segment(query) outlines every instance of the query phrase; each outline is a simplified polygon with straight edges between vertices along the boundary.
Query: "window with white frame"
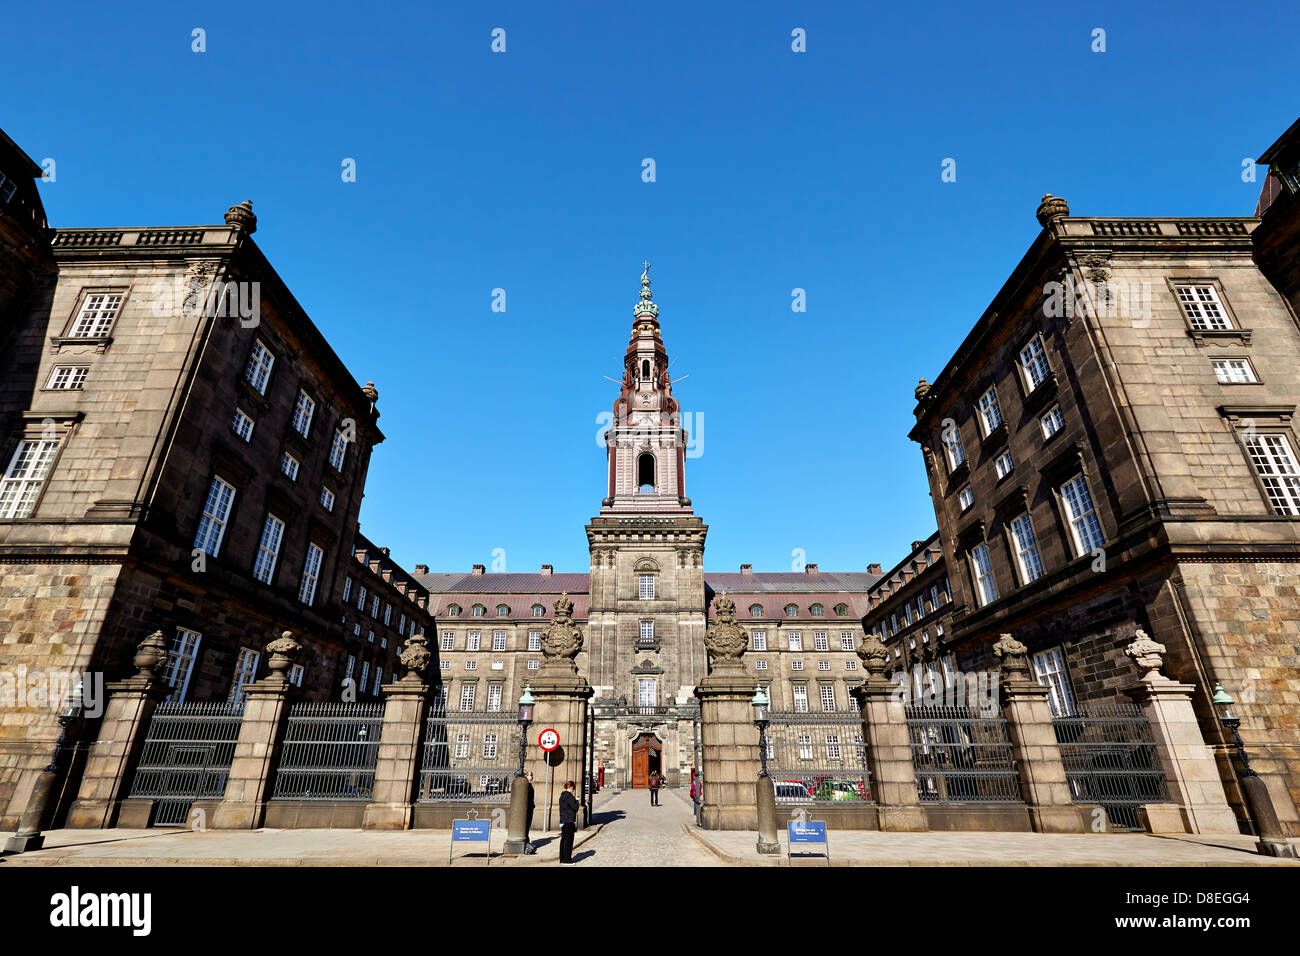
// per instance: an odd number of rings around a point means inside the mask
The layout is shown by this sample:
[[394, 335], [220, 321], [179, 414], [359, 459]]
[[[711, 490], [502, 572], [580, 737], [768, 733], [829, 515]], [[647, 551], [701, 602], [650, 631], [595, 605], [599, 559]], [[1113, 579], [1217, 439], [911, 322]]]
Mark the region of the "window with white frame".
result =
[[840, 633], [840, 649], [843, 651], [855, 651], [856, 647], [855, 638], [852, 632], [844, 631]]
[[463, 712], [473, 711], [474, 707], [476, 689], [476, 685], [472, 683], [467, 683], [462, 685], [460, 703], [460, 710]]
[[485, 733], [482, 755], [484, 759], [496, 759], [499, 739], [498, 733]]
[[795, 712], [804, 713], [808, 712], [807, 687], [803, 684], [796, 684], [792, 686], [793, 693], [794, 709]]
[[756, 630], [752, 632], [753, 648], [756, 651], [767, 651], [766, 631]]
[[181, 627], [177, 627], [169, 652], [163, 676], [165, 683], [173, 689], [167, 700], [168, 703], [184, 703], [201, 639], [201, 633]]
[[825, 736], [827, 755], [828, 760], [838, 760], [841, 758], [840, 739], [838, 734], [827, 734]]
[[536, 651], [540, 650], [541, 631], [529, 631], [528, 636], [527, 651]]
[[1044, 439], [1049, 439], [1059, 432], [1063, 428], [1064, 422], [1062, 413], [1059, 406], [1054, 406], [1046, 413], [1040, 417], [1040, 426]]
[[1083, 476], [1079, 475], [1062, 486], [1060, 492], [1079, 556], [1090, 553], [1104, 546], [1104, 541], [1088, 488]]
[[373, 695], [379, 695], [382, 684], [383, 667], [381, 666], [376, 668], [376, 671], [372, 691]]
[[300, 464], [297, 458], [285, 451], [282, 456], [281, 465], [281, 472], [291, 479], [296, 481], [300, 468]]
[[973, 506], [974, 500], [974, 496], [973, 491], [970, 486], [966, 486], [959, 491], [958, 499], [960, 511], [964, 511]]
[[379, 614], [380, 602], [380, 597], [376, 594], [371, 597], [370, 617], [374, 618], [378, 618]]
[[984, 435], [988, 436], [1002, 424], [1003, 420], [998, 401], [995, 388], [991, 387], [982, 394], [978, 401], [979, 416], [983, 429]]
[[83, 301], [81, 308], [69, 332], [69, 337], [99, 338], [107, 335], [120, 308], [123, 298], [122, 293], [89, 293]]
[[357, 609], [364, 611], [366, 603], [367, 589], [364, 585], [359, 587], [358, 593], [357, 604]]
[[405, 636], [406, 632], [407, 617], [404, 613], [399, 615], [399, 624], [398, 628], [400, 636]]
[[[205, 503], [193, 546], [214, 557], [219, 550], [231, 511], [235, 494], [235, 488], [218, 477], [213, 477]], [[3, 515], [3, 494], [0, 492], [0, 515]]]
[[945, 428], [941, 435], [941, 440], [946, 454], [950, 472], [954, 471], [965, 462], [966, 458], [959, 431], [955, 425]]
[[330, 465], [338, 472], [342, 471], [346, 453], [347, 443], [347, 439], [342, 431], [336, 430], [333, 436], [329, 458]]
[[1053, 717], [1069, 716], [1075, 714], [1075, 703], [1066, 672], [1063, 656], [1060, 648], [1052, 648], [1032, 655], [1032, 662], [1038, 684], [1049, 688], [1049, 706]]
[[654, 642], [654, 621], [640, 621], [640, 641], [642, 645], [651, 644]]
[[532, 605], [532, 617], [537, 618], [545, 617], [544, 616], [545, 611], [543, 606], [539, 604]]
[[328, 512], [332, 512], [336, 501], [335, 495], [329, 488], [322, 488], [320, 499], [321, 506]]
[[799, 759], [808, 760], [813, 759], [813, 751], [811, 735], [807, 734], [798, 734]]
[[300, 390], [297, 397], [292, 423], [295, 430], [304, 437], [308, 435], [316, 403], [305, 392]]
[[801, 660], [795, 660], [791, 662], [791, 669], [794, 671], [802, 671], [804, 668], [804, 662]]
[[496, 613], [498, 617], [509, 617], [510, 610], [508, 606], [504, 604], [499, 604], [496, 609]]
[[305, 666], [301, 664], [292, 664], [289, 673], [289, 681], [291, 685], [301, 687], [305, 676]]
[[89, 366], [54, 366], [46, 384], [46, 390], [81, 390], [89, 370]]
[[507, 636], [506, 632], [493, 632], [492, 651], [502, 651], [506, 650], [506, 646]]
[[1034, 336], [1019, 353], [1019, 361], [1023, 371], [1025, 379], [1026, 391], [1031, 392], [1040, 386], [1049, 376], [1050, 372], [1042, 342], [1041, 336]]
[[820, 684], [820, 697], [823, 712], [832, 712], [836, 710], [835, 689], [833, 684]]
[[829, 649], [829, 645], [827, 632], [814, 632], [814, 648], [818, 651], [825, 651]]
[[19, 442], [0, 483], [0, 519], [10, 519], [30, 517], [49, 473], [50, 467], [58, 448], [58, 440], [24, 440]]
[[810, 608], [811, 616], [820, 617], [824, 615], [824, 607], [820, 604], [813, 604]]
[[830, 671], [830, 662], [827, 660], [818, 660], [818, 671]]
[[361, 625], [359, 622], [353, 624], [353, 634], [359, 637], [361, 633]]
[[986, 543], [981, 543], [972, 548], [969, 552], [972, 573], [975, 581], [977, 595], [981, 606], [986, 605], [997, 599], [998, 595], [992, 571], [988, 549]]
[[445, 631], [440, 634], [440, 649], [443, 651], [450, 651], [454, 650], [454, 632]]
[[489, 685], [488, 691], [487, 708], [488, 712], [500, 712], [502, 700], [502, 685], [499, 683], [494, 683]]
[[1210, 284], [1176, 284], [1175, 288], [1181, 305], [1192, 328], [1201, 331], [1223, 331], [1231, 327], [1225, 310], [1215, 287]]
[[[457, 732], [454, 756], [457, 759], [464, 759], [468, 758], [469, 752], [470, 737], [469, 733]], [[462, 710], [467, 710], [463, 705]]]
[[467, 632], [467, 645], [466, 649], [469, 651], [476, 651], [480, 650], [481, 636], [481, 632], [475, 631]]
[[237, 436], [246, 442], [250, 442], [254, 427], [254, 423], [253, 419], [240, 409], [236, 408], [231, 424], [231, 428]]
[[447, 617], [458, 617], [461, 612], [460, 605], [452, 604], [447, 607]]
[[1244, 436], [1244, 442], [1254, 468], [1274, 510], [1280, 515], [1300, 515], [1300, 470], [1297, 466], [1297, 460], [1287, 436], [1279, 433], [1256, 433]]
[[1027, 584], [1038, 578], [1044, 573], [1029, 514], [1025, 513], [1014, 519], [1011, 523], [1010, 527], [1023, 582]]
[[749, 609], [751, 616], [755, 618], [762, 617], [762, 613], [763, 609], [761, 604], [751, 604]]
[[755, 666], [756, 670], [765, 670], [769, 667], [766, 660], [755, 660]]
[[260, 652], [246, 647], [240, 647], [236, 661], [229, 700], [237, 704], [244, 699], [244, 687], [255, 680], [258, 664], [260, 660]]
[[261, 340], [257, 339], [254, 344], [245, 373], [245, 380], [260, 394], [265, 395], [270, 376], [275, 360], [274, 356]]
[[485, 606], [477, 604], [472, 607], [472, 617], [481, 617], [485, 616]]
[[1014, 462], [1010, 451], [1005, 451], [996, 458], [994, 463], [996, 475], [999, 480], [1004, 478], [1014, 470]]
[[655, 599], [655, 576], [652, 574], [640, 574], [638, 577], [638, 593], [639, 599], [646, 600]]
[[254, 578], [266, 584], [271, 584], [281, 544], [285, 525], [279, 518], [272, 514], [268, 514], [265, 519], [253, 570]]
[[637, 694], [638, 706], [647, 707], [651, 707], [655, 706], [657, 702], [656, 691], [656, 681], [652, 678], [639, 678], [637, 682]]
[[787, 604], [784, 609], [786, 617], [791, 618], [797, 617], [798, 609], [795, 604]]
[[391, 626], [392, 604], [386, 601], [383, 606], [383, 624], [386, 626]]
[[301, 603], [310, 606], [314, 603], [319, 576], [324, 555], [323, 549], [314, 543], [309, 543], [305, 560], [298, 598]]
[[527, 663], [527, 669], [531, 670], [535, 670], [539, 669], [539, 661], [535, 659], [530, 659]]
[[793, 631], [788, 633], [788, 649], [792, 651], [802, 651], [802, 639], [801, 632]]
[[1248, 359], [1222, 358], [1220, 359], [1212, 359], [1212, 366], [1218, 382], [1226, 384], [1233, 384], [1256, 383], [1258, 380]]
[[855, 671], [857, 668], [857, 661], [849, 659], [844, 662], [846, 670], [851, 671]]

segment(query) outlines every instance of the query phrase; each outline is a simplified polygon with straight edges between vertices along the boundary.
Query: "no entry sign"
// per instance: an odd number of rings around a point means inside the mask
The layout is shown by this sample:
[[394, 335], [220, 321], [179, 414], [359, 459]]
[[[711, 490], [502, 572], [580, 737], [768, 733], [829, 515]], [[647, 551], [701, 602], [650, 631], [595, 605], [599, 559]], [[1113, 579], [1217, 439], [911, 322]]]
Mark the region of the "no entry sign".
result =
[[559, 745], [560, 739], [557, 731], [548, 727], [540, 733], [538, 739], [538, 745], [543, 751], [550, 752], [555, 750]]

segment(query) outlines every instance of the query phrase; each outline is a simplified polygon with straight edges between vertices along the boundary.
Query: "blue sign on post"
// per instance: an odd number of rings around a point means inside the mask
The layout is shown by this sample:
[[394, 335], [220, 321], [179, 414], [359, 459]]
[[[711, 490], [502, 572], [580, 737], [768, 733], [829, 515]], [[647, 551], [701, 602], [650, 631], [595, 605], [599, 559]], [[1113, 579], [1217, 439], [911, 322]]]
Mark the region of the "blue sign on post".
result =
[[796, 820], [787, 823], [788, 837], [787, 858], [796, 853], [796, 847], [800, 847], [799, 854], [804, 856], [803, 847], [819, 844], [825, 848], [815, 855], [824, 855], [829, 866], [829, 850], [827, 830], [827, 824], [823, 822], [804, 821]]
[[[485, 844], [487, 862], [490, 863], [491, 855], [490, 845], [492, 820], [464, 819], [466, 820], [453, 820], [451, 847], [449, 854], [449, 864], [453, 860], [455, 844], [462, 842], [481, 842]], [[476, 817], [476, 811], [469, 811]]]

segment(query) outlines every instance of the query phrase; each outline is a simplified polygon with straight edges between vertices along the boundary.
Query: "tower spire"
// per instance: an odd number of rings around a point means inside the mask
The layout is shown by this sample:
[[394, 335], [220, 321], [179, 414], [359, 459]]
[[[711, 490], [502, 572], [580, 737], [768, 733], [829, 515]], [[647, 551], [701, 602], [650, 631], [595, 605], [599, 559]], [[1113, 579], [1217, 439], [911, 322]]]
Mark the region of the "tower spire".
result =
[[649, 275], [650, 262], [643, 260], [643, 272], [641, 276], [641, 284], [640, 299], [634, 308], [634, 318], [639, 319], [645, 315], [657, 321], [658, 307], [652, 300], [653, 293], [650, 288], [651, 282]]

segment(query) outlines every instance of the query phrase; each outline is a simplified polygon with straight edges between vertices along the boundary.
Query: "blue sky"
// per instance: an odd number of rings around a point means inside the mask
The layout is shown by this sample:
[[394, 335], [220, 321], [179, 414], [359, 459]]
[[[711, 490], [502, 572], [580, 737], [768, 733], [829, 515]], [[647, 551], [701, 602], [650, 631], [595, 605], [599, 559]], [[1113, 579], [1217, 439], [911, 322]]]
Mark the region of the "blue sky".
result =
[[[664, 336], [684, 411], [703, 416], [702, 456], [688, 461], [687, 492], [710, 527], [706, 567], [789, 570], [795, 548], [829, 571], [893, 564], [935, 527], [920, 454], [908, 438], [916, 378], [936, 375], [1037, 234], [1034, 211], [1044, 191], [1066, 197], [1076, 215], [1250, 215], [1260, 184], [1242, 183], [1242, 159], [1256, 156], [1298, 116], [1295, 4], [1064, 5], [644, 4], [58, 3], [11, 5], [0, 47], [6, 101], [0, 125], [36, 159], [55, 158], [58, 179], [41, 187], [54, 226], [174, 225], [219, 222], [227, 205], [251, 197], [260, 221], [256, 240], [357, 378], [376, 381], [387, 441], [374, 451], [362, 527], [404, 564], [463, 571], [502, 550], [508, 570], [586, 570], [585, 521], [598, 511], [606, 476], [596, 417], [610, 407], [630, 327], [642, 258], [650, 259]], [[807, 312], [791, 312], [792, 289], [806, 289]], [[792, 29], [806, 30], [807, 53], [791, 51]], [[506, 53], [491, 52], [492, 29], [506, 30]], [[193, 28], [205, 29], [207, 52], [191, 51]], [[342, 182], [343, 159], [356, 159], [357, 182]], [[945, 158], [956, 159], [956, 182], [940, 181]], [[494, 288], [506, 290], [506, 312], [491, 311]], [[1093, 29], [1105, 29], [1106, 52], [1092, 53]], [[641, 181], [644, 158], [655, 159], [656, 182]]]

